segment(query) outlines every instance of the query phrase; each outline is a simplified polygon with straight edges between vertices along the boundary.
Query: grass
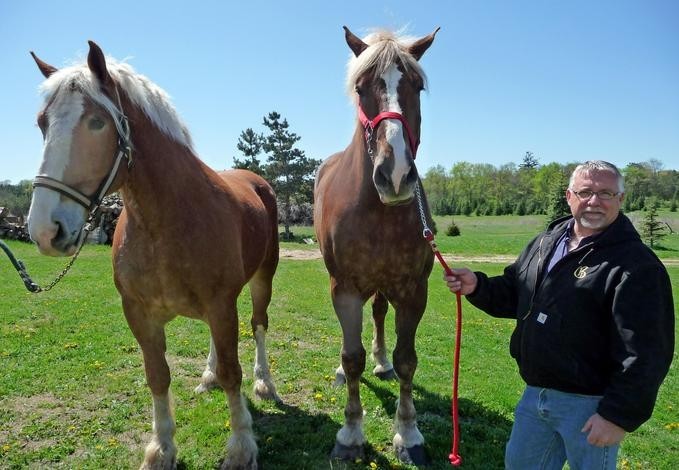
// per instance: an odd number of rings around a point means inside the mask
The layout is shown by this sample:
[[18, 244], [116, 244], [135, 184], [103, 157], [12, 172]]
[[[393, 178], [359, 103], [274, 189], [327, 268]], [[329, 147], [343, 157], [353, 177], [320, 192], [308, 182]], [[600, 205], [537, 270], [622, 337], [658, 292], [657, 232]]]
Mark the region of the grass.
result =
[[[142, 459], [143, 449], [150, 436], [151, 399], [145, 383], [140, 352], [124, 320], [111, 275], [110, 248], [87, 245], [71, 272], [49, 293], [33, 295], [26, 292], [9, 262], [0, 262], [0, 384], [0, 468], [137, 468]], [[409, 468], [397, 463], [392, 454], [392, 423], [399, 386], [364, 374], [361, 386], [368, 446], [365, 461], [345, 464], [327, 461], [335, 436], [343, 421], [345, 390], [331, 387], [334, 369], [338, 365], [341, 333], [329, 300], [327, 274], [321, 260], [282, 260], [275, 281], [268, 340], [272, 372], [284, 404], [279, 406], [265, 402], [250, 402], [263, 469], [372, 468]], [[503, 467], [503, 449], [511, 428], [513, 408], [523, 387], [507, 349], [512, 322], [489, 318], [464, 301], [464, 313], [460, 397], [463, 469], [490, 469]], [[177, 425], [178, 465], [180, 469], [216, 468], [223, 458], [229, 430], [228, 411], [222, 391], [195, 396], [192, 391], [200, 376], [208, 350], [208, 329], [203, 323], [180, 318], [168, 324], [168, 358], [172, 371]], [[430, 280], [429, 306], [418, 331], [419, 366], [415, 378], [415, 404], [433, 469], [447, 469], [451, 434], [450, 414], [451, 361], [454, 332], [454, 300], [440, 282], [440, 268], [435, 269]], [[624, 440], [618, 463], [622, 469], [679, 469], [679, 409], [675, 406], [679, 380], [676, 360], [660, 392], [653, 418]], [[520, 245], [537, 232], [536, 222], [489, 217], [485, 228], [479, 224], [486, 218], [456, 217], [464, 235], [438, 242], [444, 252], [488, 254], [476, 237], [516, 238]], [[32, 245], [12, 242], [8, 243], [36, 279], [45, 282], [64, 265], [65, 260], [40, 257]], [[249, 300], [240, 296], [240, 346], [246, 396], [250, 397], [254, 346], [249, 327]], [[470, 267], [494, 274], [502, 272], [502, 264], [476, 263]], [[679, 267], [670, 266], [676, 309], [679, 296]], [[364, 344], [369, 348], [371, 319], [366, 309], [364, 320]], [[388, 314], [387, 332], [393, 332], [393, 314]], [[394, 347], [393, 334], [388, 335], [388, 345]]]

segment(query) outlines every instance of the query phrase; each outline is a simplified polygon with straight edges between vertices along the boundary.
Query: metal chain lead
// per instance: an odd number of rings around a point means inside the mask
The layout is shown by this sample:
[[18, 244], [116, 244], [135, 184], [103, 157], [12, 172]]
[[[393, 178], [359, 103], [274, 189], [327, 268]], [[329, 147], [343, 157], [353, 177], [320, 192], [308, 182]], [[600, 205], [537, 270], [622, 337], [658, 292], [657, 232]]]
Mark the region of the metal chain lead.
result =
[[415, 188], [416, 197], [420, 216], [422, 224], [423, 230], [423, 238], [428, 239], [433, 234], [427, 223], [421, 192], [420, 185], [421, 187], [421, 182], [419, 178], [418, 179]]
[[13, 255], [7, 246], [3, 243], [1, 246], [18, 272], [26, 288], [30, 292], [35, 293], [46, 292], [50, 290], [63, 279], [63, 278], [69, 271], [78, 257], [90, 232], [94, 229], [97, 211], [93, 210], [90, 215], [82, 230], [83, 234], [82, 239], [77, 250], [62, 271], [57, 275], [55, 279], [46, 286], [42, 287], [33, 281], [28, 273], [24, 264]]

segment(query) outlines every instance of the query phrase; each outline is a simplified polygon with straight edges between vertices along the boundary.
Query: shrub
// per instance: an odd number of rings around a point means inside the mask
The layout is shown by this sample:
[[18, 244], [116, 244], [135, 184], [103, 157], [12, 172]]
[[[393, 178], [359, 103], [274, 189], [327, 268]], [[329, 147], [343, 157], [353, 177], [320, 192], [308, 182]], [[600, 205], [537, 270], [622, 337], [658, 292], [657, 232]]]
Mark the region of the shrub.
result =
[[447, 227], [446, 231], [446, 235], [449, 236], [460, 236], [460, 231], [459, 227], [454, 223], [456, 222], [451, 222], [449, 226]]

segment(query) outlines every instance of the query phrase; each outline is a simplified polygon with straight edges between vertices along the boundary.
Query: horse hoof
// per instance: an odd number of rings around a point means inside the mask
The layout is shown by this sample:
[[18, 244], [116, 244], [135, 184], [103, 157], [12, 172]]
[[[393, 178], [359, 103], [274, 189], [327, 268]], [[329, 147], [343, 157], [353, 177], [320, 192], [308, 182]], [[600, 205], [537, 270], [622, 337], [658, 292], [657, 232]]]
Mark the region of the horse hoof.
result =
[[381, 380], [384, 381], [398, 380], [398, 377], [393, 368], [386, 370], [374, 371], [374, 375]]
[[283, 400], [279, 397], [273, 384], [267, 384], [265, 381], [257, 380], [253, 388], [255, 396], [259, 399], [262, 400], [272, 401], [279, 404], [283, 404]]
[[364, 459], [364, 449], [362, 445], [348, 446], [336, 442], [334, 447], [330, 455], [331, 459], [335, 459], [349, 461], [354, 461], [357, 459]]
[[219, 470], [257, 470], [258, 466], [255, 458], [246, 463], [245, 464], [241, 463], [237, 464], [227, 458], [228, 459], [224, 460]]
[[409, 448], [403, 447], [399, 447], [395, 448], [395, 452], [398, 460], [404, 463], [414, 465], [419, 467], [428, 465], [428, 460], [425, 451], [424, 445], [416, 445]]
[[346, 376], [342, 373], [336, 373], [335, 382], [334, 380], [333, 386], [336, 387], [340, 387], [346, 384]]
[[194, 393], [197, 394], [201, 394], [209, 391], [214, 389], [218, 389], [222, 387], [216, 382], [201, 382], [199, 385], [194, 388]]

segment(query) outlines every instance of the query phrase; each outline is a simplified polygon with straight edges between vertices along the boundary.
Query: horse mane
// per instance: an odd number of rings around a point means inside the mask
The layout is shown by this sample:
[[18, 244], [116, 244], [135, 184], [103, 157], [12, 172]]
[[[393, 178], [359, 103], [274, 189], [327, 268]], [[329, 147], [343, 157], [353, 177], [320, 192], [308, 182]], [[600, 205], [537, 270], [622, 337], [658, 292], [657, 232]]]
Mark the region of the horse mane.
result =
[[396, 62], [401, 62], [406, 72], [411, 70], [422, 78], [426, 86], [427, 80], [426, 75], [419, 63], [408, 51], [409, 45], [416, 40], [412, 37], [401, 35], [385, 30], [378, 30], [361, 39], [370, 46], [356, 58], [352, 52], [347, 65], [346, 92], [349, 96], [355, 98], [354, 86], [361, 76], [369, 71], [373, 70], [376, 75], [380, 75], [386, 71], [389, 66]]
[[[140, 108], [156, 127], [173, 140], [193, 150], [193, 145], [190, 133], [175, 109], [168, 94], [145, 76], [137, 73], [129, 64], [116, 61], [114, 58], [106, 58], [108, 72], [117, 84], [128, 96], [133, 103]], [[39, 90], [47, 103], [54, 96], [64, 89], [77, 89], [108, 111], [112, 116], [120, 134], [124, 133], [119, 120], [120, 115], [123, 111], [118, 108], [118, 103], [115, 103], [101, 91], [100, 87], [86, 63], [60, 68], [40, 85]]]

